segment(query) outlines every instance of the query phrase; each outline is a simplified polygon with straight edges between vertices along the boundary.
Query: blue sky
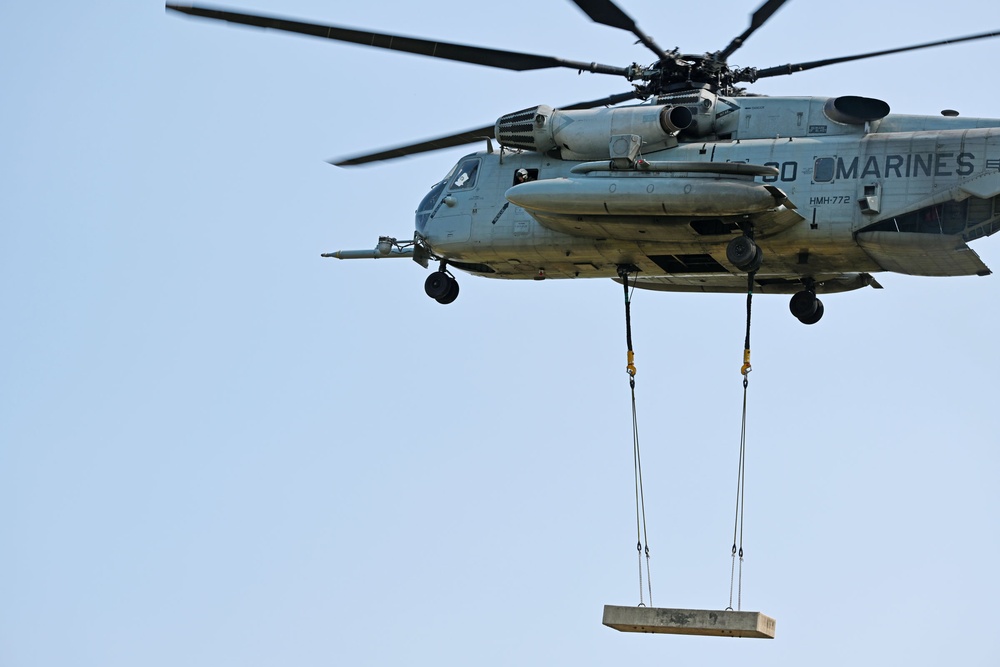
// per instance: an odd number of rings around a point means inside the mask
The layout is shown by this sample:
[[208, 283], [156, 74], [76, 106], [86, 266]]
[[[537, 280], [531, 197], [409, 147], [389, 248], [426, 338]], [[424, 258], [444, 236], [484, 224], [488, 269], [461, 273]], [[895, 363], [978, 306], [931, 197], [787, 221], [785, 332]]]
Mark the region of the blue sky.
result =
[[[334, 168], [323, 160], [485, 125], [504, 113], [542, 102], [556, 106], [625, 91], [616, 79], [563, 71], [514, 74], [165, 15], [161, 2], [0, 4], [0, 152], [0, 360], [0, 665], [602, 664], [640, 660], [755, 665], [932, 664], [995, 665], [1000, 651], [992, 619], [1000, 470], [995, 395], [1000, 359], [994, 339], [998, 277], [938, 279], [880, 275], [884, 289], [828, 296], [824, 321], [806, 328], [789, 316], [785, 296], [755, 299], [749, 424], [744, 605], [777, 618], [775, 642], [619, 634], [600, 625], [603, 604], [637, 604], [630, 420], [621, 288], [610, 281], [502, 282], [464, 276], [458, 301], [444, 308], [423, 296], [424, 270], [411, 261], [336, 262], [319, 253], [372, 246], [380, 234], [408, 237], [420, 197], [472, 146], [352, 171]], [[656, 606], [723, 608], [727, 603], [742, 387], [743, 297], [637, 293], [633, 305], [638, 400]], [[613, 64], [652, 59], [629, 34], [593, 24], [569, 2], [544, 2], [528, 9], [487, 2], [354, 3], [249, 0], [231, 6], [324, 22]], [[792, 1], [731, 60], [766, 67], [1000, 29], [1000, 6], [979, 1], [809, 4]], [[899, 113], [1000, 116], [996, 40], [867, 61], [761, 82], [758, 94], [878, 96]], [[665, 48], [717, 50], [746, 27], [753, 2], [681, 3], [623, 0], [622, 6]], [[974, 244], [986, 264], [1000, 271], [1000, 240]]]

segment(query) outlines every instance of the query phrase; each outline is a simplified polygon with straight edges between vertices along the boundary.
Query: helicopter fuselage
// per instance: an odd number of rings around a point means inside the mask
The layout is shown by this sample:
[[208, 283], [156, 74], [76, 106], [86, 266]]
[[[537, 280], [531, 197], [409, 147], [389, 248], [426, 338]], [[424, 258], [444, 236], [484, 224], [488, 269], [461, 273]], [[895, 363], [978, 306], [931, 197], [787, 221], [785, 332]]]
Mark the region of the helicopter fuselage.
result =
[[[638, 286], [666, 291], [745, 291], [747, 274], [727, 259], [726, 248], [733, 238], [750, 232], [764, 256], [755, 278], [759, 292], [793, 293], [806, 284], [823, 293], [874, 285], [871, 273], [893, 271], [918, 275], [986, 275], [989, 271], [965, 242], [1000, 230], [1000, 120], [890, 115], [871, 121], [830, 119], [830, 99], [747, 97], [712, 104], [711, 123], [681, 132], [676, 145], [647, 153], [620, 168], [605, 160], [570, 160], [531, 150], [482, 151], [463, 157], [423, 201], [417, 213], [416, 239], [432, 256], [455, 268], [486, 277], [512, 279], [615, 277], [623, 264], [639, 270]], [[530, 182], [517, 183], [517, 170], [528, 171]], [[723, 125], [717, 110], [728, 112]]]

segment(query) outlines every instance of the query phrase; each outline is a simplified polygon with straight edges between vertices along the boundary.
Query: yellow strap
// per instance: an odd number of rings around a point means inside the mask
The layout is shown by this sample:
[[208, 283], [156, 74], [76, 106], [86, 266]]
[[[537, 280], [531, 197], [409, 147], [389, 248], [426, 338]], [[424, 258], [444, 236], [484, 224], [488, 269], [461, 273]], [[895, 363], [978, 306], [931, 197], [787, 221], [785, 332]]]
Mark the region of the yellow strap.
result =
[[743, 365], [741, 369], [741, 374], [745, 376], [749, 373], [752, 369], [750, 362], [750, 349], [744, 349], [744, 361]]
[[628, 364], [627, 365], [627, 371], [630, 376], [635, 376], [637, 370], [634, 364], [634, 353], [632, 350], [628, 350], [627, 353]]

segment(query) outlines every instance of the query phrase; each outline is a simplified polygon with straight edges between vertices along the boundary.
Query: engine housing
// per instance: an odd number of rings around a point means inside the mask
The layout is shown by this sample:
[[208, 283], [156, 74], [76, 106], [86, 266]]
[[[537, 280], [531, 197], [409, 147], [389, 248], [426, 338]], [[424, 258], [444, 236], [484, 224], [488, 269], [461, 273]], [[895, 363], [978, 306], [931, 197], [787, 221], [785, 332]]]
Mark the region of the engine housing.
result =
[[656, 151], [676, 144], [676, 136], [693, 122], [691, 111], [683, 106], [655, 105], [578, 110], [558, 110], [546, 105], [539, 105], [500, 117], [495, 125], [495, 136], [503, 146], [546, 153], [568, 160], [592, 160], [610, 158], [609, 141], [615, 135], [636, 135], [641, 137], [643, 150]]

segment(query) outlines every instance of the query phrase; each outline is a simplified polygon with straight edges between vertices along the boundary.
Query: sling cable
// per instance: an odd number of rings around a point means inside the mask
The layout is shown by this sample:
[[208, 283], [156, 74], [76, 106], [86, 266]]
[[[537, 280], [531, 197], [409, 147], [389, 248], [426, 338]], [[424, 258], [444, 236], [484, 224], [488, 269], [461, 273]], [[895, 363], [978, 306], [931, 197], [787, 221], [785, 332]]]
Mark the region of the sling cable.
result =
[[[743, 541], [745, 497], [745, 468], [748, 380], [749, 374], [752, 370], [750, 359], [750, 339], [753, 288], [756, 271], [748, 273], [748, 279], [746, 313], [746, 329], [743, 360], [743, 364], [740, 370], [743, 378], [743, 396], [736, 501], [732, 549], [731, 553], [732, 559], [728, 610], [733, 610], [734, 582], [738, 582], [736, 587], [737, 593], [737, 611], [741, 611], [742, 599], [742, 583], [744, 554]], [[736, 564], [737, 554], [739, 558], [738, 581], [736, 577]]]
[[[639, 565], [639, 585], [640, 601], [637, 607], [605, 605], [602, 622], [606, 626], [624, 632], [766, 638], [775, 638], [775, 620], [759, 612], [742, 611], [743, 528], [748, 374], [751, 370], [750, 359], [750, 321], [755, 271], [748, 273], [747, 322], [742, 368], [744, 395], [743, 402], [736, 512], [732, 553], [733, 562], [730, 580], [730, 605], [724, 610], [653, 608], [650, 572], [650, 554], [647, 535], [635, 395], [635, 378], [636, 372], [631, 334], [631, 294], [638, 282], [637, 275], [630, 288], [629, 276], [639, 271], [635, 266], [619, 265], [618, 274], [624, 287], [627, 352], [627, 370], [631, 392], [636, 509], [637, 548]], [[740, 558], [737, 604], [737, 610], [733, 608], [733, 594], [736, 583], [736, 555]], [[647, 590], [649, 594], [649, 608], [645, 605], [643, 585], [643, 555], [645, 559]]]
[[649, 603], [652, 607], [652, 599], [650, 565], [650, 553], [647, 535], [645, 509], [635, 393], [635, 377], [637, 370], [634, 364], [634, 354], [631, 333], [631, 315], [630, 308], [631, 298], [629, 282], [629, 274], [637, 274], [638, 268], [622, 264], [617, 268], [624, 288], [627, 353], [627, 371], [631, 393], [632, 424], [633, 436], [633, 459], [636, 508], [636, 518], [639, 592], [640, 606], [645, 606], [643, 595], [643, 555], [645, 555], [646, 583], [649, 596]]

